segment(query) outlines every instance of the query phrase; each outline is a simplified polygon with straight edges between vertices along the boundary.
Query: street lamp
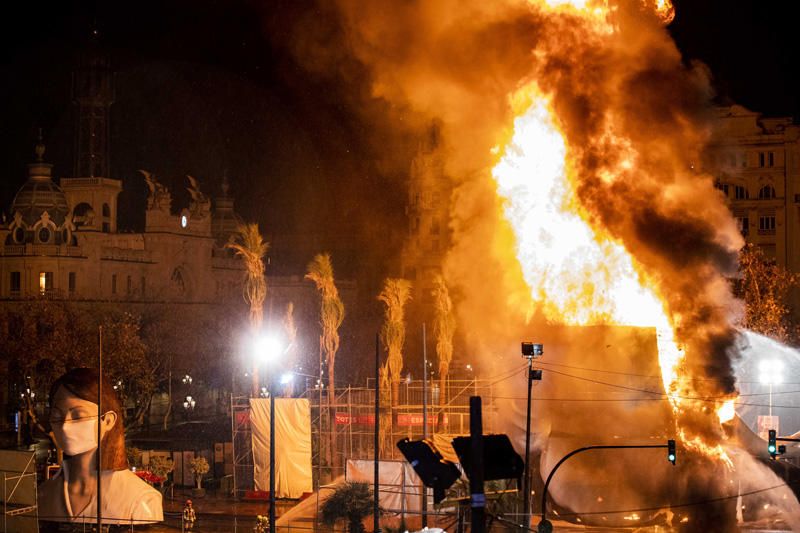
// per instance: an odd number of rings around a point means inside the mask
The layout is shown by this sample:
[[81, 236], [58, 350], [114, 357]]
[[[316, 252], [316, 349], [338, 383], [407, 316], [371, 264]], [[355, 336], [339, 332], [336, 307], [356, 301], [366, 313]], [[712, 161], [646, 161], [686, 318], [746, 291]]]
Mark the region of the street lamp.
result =
[[527, 385], [527, 402], [525, 454], [524, 462], [523, 485], [523, 525], [524, 529], [529, 529], [530, 523], [530, 446], [531, 424], [531, 407], [532, 385], [533, 380], [542, 380], [542, 370], [533, 368], [533, 359], [543, 356], [543, 344], [528, 342], [521, 342], [521, 355], [528, 360]]
[[[267, 382], [270, 406], [270, 439], [269, 462], [270, 475], [269, 480], [270, 504], [269, 517], [270, 533], [276, 533], [275, 514], [275, 507], [276, 503], [275, 492], [275, 400], [273, 388], [273, 373], [269, 372]], [[277, 363], [289, 348], [276, 336], [267, 335], [255, 338], [253, 345], [254, 369], [257, 369], [259, 364], [266, 364], [273, 365]]]
[[188, 411], [193, 410], [196, 404], [196, 400], [192, 398], [192, 396], [191, 395], [187, 395], [183, 403], [184, 408]]
[[257, 364], [272, 364], [282, 357], [286, 349], [280, 339], [274, 336], [267, 335], [258, 337], [253, 341], [253, 354]]
[[192, 381], [192, 377], [190, 375], [186, 374], [185, 375], [182, 379], [182, 383], [185, 385], [191, 385]]
[[191, 412], [195, 409], [196, 401], [191, 395], [187, 395], [183, 403], [183, 406], [185, 410], [186, 420], [189, 420]]
[[759, 364], [760, 380], [761, 384], [768, 384], [769, 388], [769, 416], [772, 417], [772, 399], [773, 385], [782, 383], [783, 379], [783, 370], [784, 366], [782, 361], [778, 360], [764, 360]]

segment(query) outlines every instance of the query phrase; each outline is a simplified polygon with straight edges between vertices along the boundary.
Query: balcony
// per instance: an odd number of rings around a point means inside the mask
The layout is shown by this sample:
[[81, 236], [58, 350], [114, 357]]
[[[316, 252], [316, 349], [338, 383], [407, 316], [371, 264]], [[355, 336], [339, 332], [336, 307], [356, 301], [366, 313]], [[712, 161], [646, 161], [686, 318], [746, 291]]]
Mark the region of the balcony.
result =
[[33, 256], [56, 257], [83, 257], [83, 252], [82, 248], [78, 246], [58, 245], [30, 244], [22, 244], [18, 245], [5, 245], [0, 248], [0, 256]]
[[759, 229], [758, 231], [758, 235], [763, 236], [773, 236], [776, 234], [776, 230], [774, 228], [772, 229]]

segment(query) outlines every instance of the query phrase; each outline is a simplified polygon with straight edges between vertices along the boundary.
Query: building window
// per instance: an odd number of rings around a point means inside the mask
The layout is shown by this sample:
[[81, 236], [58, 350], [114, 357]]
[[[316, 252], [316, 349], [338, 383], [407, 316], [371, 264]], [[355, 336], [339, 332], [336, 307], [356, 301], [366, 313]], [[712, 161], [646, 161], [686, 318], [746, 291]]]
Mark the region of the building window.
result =
[[758, 159], [759, 167], [773, 167], [775, 161], [774, 152], [758, 152]]
[[723, 193], [727, 198], [729, 195], [729, 184], [717, 181], [715, 184], [715, 188], [723, 192]]
[[112, 294], [116, 294], [117, 290], [117, 276], [116, 274], [112, 274], [111, 283], [111, 292]]
[[736, 217], [737, 226], [739, 230], [743, 236], [747, 236], [749, 233], [749, 220], [747, 216]]
[[102, 231], [106, 233], [109, 233], [110, 231], [110, 223], [106, 222], [103, 222], [102, 225]]
[[769, 167], [773, 167], [775, 163], [775, 156], [774, 152], [768, 152], [767, 162], [767, 166]]
[[13, 293], [17, 293], [21, 292], [21, 272], [15, 271], [10, 273], [10, 291]]
[[110, 212], [110, 208], [108, 204], [106, 203], [104, 203], [102, 207], [102, 216], [105, 217], [109, 217], [111, 216]]
[[74, 272], [69, 272], [68, 277], [68, 289], [69, 293], [74, 293], [76, 289], [76, 273]]
[[773, 215], [765, 215], [759, 217], [759, 235], [774, 235], [776, 227], [776, 217]]
[[766, 185], [759, 190], [758, 199], [774, 199], [776, 195], [774, 187], [770, 185]]
[[25, 230], [21, 227], [16, 227], [14, 230], [13, 234], [13, 238], [14, 242], [18, 244], [22, 244], [24, 242], [25, 236]]
[[51, 239], [52, 233], [48, 227], [41, 227], [38, 232], [38, 239], [40, 243], [48, 243]]
[[53, 272], [39, 272], [39, 290], [42, 295], [49, 291], [53, 289]]
[[736, 185], [734, 188], [734, 199], [741, 200], [748, 199], [749, 196], [746, 186]]

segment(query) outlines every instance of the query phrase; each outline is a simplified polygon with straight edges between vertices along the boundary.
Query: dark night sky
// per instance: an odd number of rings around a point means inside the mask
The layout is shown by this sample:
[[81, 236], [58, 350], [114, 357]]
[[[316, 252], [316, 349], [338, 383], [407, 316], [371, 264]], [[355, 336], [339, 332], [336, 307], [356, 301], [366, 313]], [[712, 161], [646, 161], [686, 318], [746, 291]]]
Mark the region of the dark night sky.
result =
[[[56, 165], [56, 176], [72, 174], [72, 114], [68, 87], [74, 55], [95, 21], [116, 69], [117, 100], [112, 113], [112, 176], [123, 180], [127, 192], [119, 199], [129, 228], [142, 227], [145, 186], [136, 171], [139, 167], [153, 171], [172, 188], [176, 204], [187, 203], [184, 174], [196, 175], [209, 192], [216, 192], [224, 169], [228, 170], [241, 215], [261, 222], [270, 240], [279, 243], [286, 233], [316, 234], [313, 245], [322, 248], [356, 247], [361, 240], [393, 234], [386, 228], [402, 226], [402, 178], [411, 153], [399, 153], [391, 165], [376, 150], [381, 132], [356, 107], [357, 95], [365, 91], [357, 72], [345, 82], [311, 75], [293, 60], [285, 44], [293, 22], [300, 17], [324, 17], [311, 0], [252, 1], [242, 0], [145, 0], [133, 3], [105, 2], [92, 7], [90, 2], [25, 3], [13, 16], [3, 16], [0, 107], [0, 204], [5, 211], [25, 177], [25, 163], [30, 162], [37, 129], [42, 127], [48, 147], [47, 159]], [[798, 115], [797, 55], [790, 44], [796, 37], [796, 8], [784, 8], [784, 2], [684, 0], [676, 3], [677, 17], [670, 28], [687, 60], [699, 59], [709, 65], [722, 98], [773, 115]], [[384, 242], [384, 251], [356, 260], [353, 254], [341, 254], [345, 275], [354, 276], [371, 260], [386, 262], [399, 243], [396, 236]], [[284, 261], [288, 269], [303, 268], [306, 256]]]

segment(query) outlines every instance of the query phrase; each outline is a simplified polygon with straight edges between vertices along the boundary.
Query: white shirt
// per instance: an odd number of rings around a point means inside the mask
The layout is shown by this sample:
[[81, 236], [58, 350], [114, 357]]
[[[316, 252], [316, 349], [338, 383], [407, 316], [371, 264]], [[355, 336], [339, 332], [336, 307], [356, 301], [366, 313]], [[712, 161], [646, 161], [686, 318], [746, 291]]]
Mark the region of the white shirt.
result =
[[[102, 523], [107, 524], [139, 524], [159, 522], [163, 521], [162, 494], [131, 472], [127, 470], [106, 470], [102, 472]], [[68, 464], [65, 460], [60, 471], [51, 479], [43, 483], [39, 488], [38, 503], [40, 520], [57, 522], [92, 523], [96, 522], [97, 505], [95, 492], [85, 508], [76, 512], [72, 509], [68, 491]]]

